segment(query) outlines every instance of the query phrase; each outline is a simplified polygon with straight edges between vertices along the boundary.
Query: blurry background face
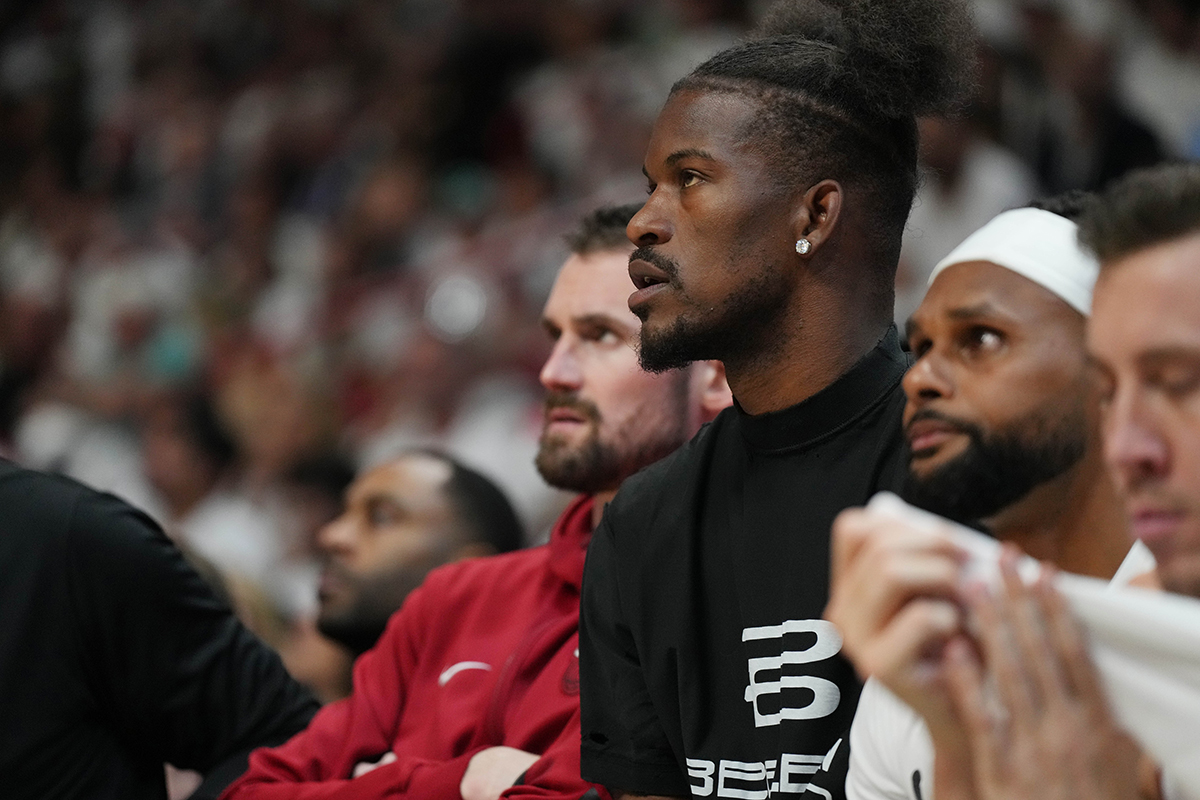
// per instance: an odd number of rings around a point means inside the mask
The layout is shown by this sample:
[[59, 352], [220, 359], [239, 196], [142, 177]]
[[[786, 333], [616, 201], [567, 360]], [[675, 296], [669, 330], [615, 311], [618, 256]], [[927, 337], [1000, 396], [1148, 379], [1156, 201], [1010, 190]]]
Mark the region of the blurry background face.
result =
[[1089, 387], [1083, 352], [1083, 317], [1045, 289], [1007, 269], [984, 261], [954, 266], [939, 275], [910, 323], [910, 343], [917, 360], [903, 381], [908, 400], [904, 419], [912, 454], [906, 496], [916, 504], [955, 519], [967, 521], [985, 519], [1029, 493], [1032, 488], [1066, 471], [1081, 458], [1087, 446]]
[[1168, 590], [1200, 596], [1200, 236], [1194, 236], [1130, 255], [1108, 269], [1098, 282], [1088, 337], [1089, 348], [1096, 361], [1102, 396], [1102, 423], [1106, 461], [1125, 500], [1133, 535], [1143, 540], [1156, 555], [1161, 580]]
[[235, 446], [223, 429], [212, 407], [200, 395], [167, 395], [151, 403], [141, 418], [142, 456], [146, 477], [161, 497], [167, 512], [173, 520], [183, 517], [214, 489], [235, 457]]
[[177, 498], [181, 498], [178, 504], [182, 507], [185, 503], [199, 498], [208, 490], [215, 479], [217, 471], [216, 465], [190, 436], [182, 417], [183, 413], [180, 409], [163, 404], [151, 410], [145, 421], [143, 429], [143, 455], [147, 477], [151, 483], [167, 500], [173, 511]]
[[640, 325], [636, 316], [629, 310], [627, 299], [633, 288], [628, 275], [628, 250], [573, 255], [564, 265], [554, 285], [543, 316], [544, 324], [555, 344], [540, 375], [547, 392], [544, 423], [537, 459], [538, 469], [550, 485], [582, 492], [614, 491], [624, 477], [673, 451], [687, 439], [691, 426], [688, 413], [688, 376], [687, 372], [647, 373], [640, 368], [634, 347]]
[[348, 490], [345, 512], [319, 532], [318, 546], [325, 561], [319, 589], [320, 603], [319, 630], [359, 652], [371, 647], [386, 625], [387, 620], [431, 569], [449, 561], [460, 545], [455, 515], [443, 488], [451, 475], [451, 466], [438, 458], [413, 454], [377, 467], [360, 476]]

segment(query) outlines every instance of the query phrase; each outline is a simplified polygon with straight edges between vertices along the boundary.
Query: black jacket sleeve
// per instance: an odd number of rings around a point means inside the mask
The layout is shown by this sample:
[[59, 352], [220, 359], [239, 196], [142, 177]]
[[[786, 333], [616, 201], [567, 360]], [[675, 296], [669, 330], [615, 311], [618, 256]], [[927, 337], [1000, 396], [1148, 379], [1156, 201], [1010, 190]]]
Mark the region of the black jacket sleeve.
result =
[[79, 495], [70, 517], [67, 554], [72, 600], [101, 713], [133, 750], [149, 759], [199, 771], [208, 777], [196, 797], [213, 797], [244, 770], [249, 751], [258, 746], [279, 744], [303, 728], [319, 706], [309, 693], [290, 678], [278, 656], [242, 626], [151, 519], [112, 496], [86, 492]]

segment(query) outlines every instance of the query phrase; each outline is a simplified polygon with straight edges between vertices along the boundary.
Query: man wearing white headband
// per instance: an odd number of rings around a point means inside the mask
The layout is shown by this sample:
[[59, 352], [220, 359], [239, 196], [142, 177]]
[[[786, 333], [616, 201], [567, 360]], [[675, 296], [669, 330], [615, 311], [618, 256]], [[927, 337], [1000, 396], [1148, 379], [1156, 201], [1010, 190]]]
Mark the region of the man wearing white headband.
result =
[[[903, 424], [912, 451], [906, 500], [958, 522], [983, 525], [999, 539], [1012, 542], [1031, 555], [1069, 571], [1109, 578], [1130, 548], [1121, 506], [1105, 470], [1094, 418], [1095, 399], [1084, 347], [1085, 325], [1098, 266], [1077, 244], [1074, 217], [1085, 198], [1075, 194], [1001, 214], [966, 240], [934, 269], [925, 299], [908, 323], [908, 336], [916, 362], [903, 380], [907, 398]], [[962, 624], [953, 600], [958, 578], [953, 555], [910, 531], [883, 530], [849, 511], [835, 523], [833, 589], [825, 617], [840, 627], [845, 649], [863, 677], [869, 677], [850, 736], [846, 796], [851, 800], [928, 800], [933, 795], [935, 746], [939, 799], [956, 794], [971, 781], [962, 728], [950, 705], [938, 649]]]
[[1119, 501], [1106, 476], [1094, 416], [1095, 400], [1084, 347], [1084, 331], [1099, 265], [1077, 245], [1077, 225], [1071, 220], [1086, 196], [1075, 194], [1001, 214], [967, 239], [934, 269], [926, 297], [908, 323], [909, 342], [916, 360], [904, 379], [907, 403], [903, 422], [912, 453], [905, 497], [915, 505], [962, 523], [983, 523], [997, 538], [1012, 541], [1031, 555], [1077, 573], [1110, 577], [1129, 547]]

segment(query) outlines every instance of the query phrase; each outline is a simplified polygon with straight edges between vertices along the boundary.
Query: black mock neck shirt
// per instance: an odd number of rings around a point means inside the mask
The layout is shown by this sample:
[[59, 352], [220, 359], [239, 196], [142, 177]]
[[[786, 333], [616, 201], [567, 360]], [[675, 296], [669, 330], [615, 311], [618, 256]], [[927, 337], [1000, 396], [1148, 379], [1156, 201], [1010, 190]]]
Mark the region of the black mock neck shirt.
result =
[[791, 408], [759, 416], [729, 408], [673, 455], [629, 479], [607, 509], [589, 550], [581, 602], [582, 771], [585, 779], [633, 794], [766, 800], [768, 796], [802, 794], [828, 751], [849, 727], [861, 688], [850, 663], [840, 654], [841, 636], [820, 618], [829, 595], [830, 525], [841, 509], [864, 504], [876, 491], [899, 489], [907, 464], [901, 425], [904, 397], [899, 384], [909, 363], [894, 328], [866, 356], [830, 386]]

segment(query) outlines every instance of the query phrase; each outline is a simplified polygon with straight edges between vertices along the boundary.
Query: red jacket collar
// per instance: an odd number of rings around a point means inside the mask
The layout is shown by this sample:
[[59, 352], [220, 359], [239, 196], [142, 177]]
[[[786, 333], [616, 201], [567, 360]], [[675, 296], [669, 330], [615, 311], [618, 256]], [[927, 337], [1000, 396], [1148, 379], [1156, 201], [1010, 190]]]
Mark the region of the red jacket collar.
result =
[[557, 520], [552, 530], [549, 544], [550, 552], [550, 568], [558, 577], [578, 590], [581, 585], [583, 571], [587, 548], [593, 531], [592, 520], [593, 498], [589, 495], [580, 495], [571, 502]]

